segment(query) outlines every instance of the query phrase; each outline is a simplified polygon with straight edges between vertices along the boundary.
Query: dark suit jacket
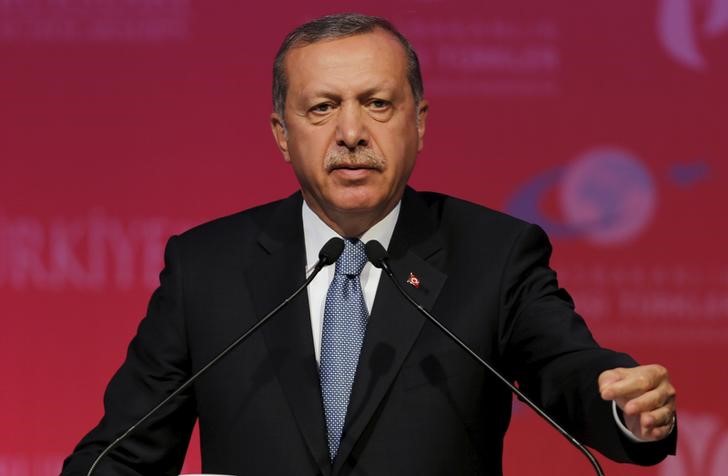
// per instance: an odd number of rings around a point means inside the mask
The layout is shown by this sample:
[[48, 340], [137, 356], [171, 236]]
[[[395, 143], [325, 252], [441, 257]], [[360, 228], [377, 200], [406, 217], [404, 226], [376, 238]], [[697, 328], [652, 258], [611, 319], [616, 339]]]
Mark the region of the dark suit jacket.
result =
[[[500, 475], [503, 438], [511, 415], [511, 396], [508, 390], [427, 322], [397, 292], [389, 279], [382, 275], [371, 314], [352, 393], [342, 442], [333, 466], [328, 460], [325, 425], [306, 294], [302, 295], [148, 422], [105, 458], [97, 474], [178, 474], [195, 418], [199, 418], [204, 472], [242, 475]], [[613, 459], [651, 465], [674, 449], [674, 437], [658, 444], [637, 445], [627, 441], [615, 426], [609, 405], [598, 398], [597, 375], [608, 367], [636, 365], [630, 357], [598, 347], [548, 264], [551, 249], [545, 234], [537, 227], [496, 212], [450, 197], [407, 189], [389, 251], [392, 267], [403, 284], [411, 271], [422, 281], [420, 287], [407, 286], [409, 293], [494, 366], [502, 371], [578, 438]], [[101, 448], [283, 299], [304, 280], [305, 260], [300, 195], [208, 223], [169, 240], [161, 280], [124, 362], [105, 393], [105, 415], [98, 427], [83, 439], [65, 465], [64, 474], [83, 474]]]

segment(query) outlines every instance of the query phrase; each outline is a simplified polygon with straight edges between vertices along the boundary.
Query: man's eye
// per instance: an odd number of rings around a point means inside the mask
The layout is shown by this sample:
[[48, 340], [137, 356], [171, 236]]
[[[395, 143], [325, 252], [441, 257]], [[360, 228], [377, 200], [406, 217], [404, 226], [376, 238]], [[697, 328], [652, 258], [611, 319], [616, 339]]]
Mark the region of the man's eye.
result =
[[321, 114], [330, 112], [333, 108], [332, 104], [328, 103], [324, 103], [316, 105], [315, 106], [311, 108], [311, 112]]
[[388, 101], [377, 99], [373, 99], [369, 104], [370, 108], [377, 110], [382, 110], [388, 108], [390, 103]]

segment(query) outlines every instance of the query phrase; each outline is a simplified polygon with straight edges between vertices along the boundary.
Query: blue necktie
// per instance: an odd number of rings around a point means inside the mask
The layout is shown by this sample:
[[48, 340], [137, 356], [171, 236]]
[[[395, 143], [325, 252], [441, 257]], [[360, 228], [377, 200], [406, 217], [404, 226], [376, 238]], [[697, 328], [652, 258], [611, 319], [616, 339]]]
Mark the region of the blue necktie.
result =
[[330, 457], [332, 462], [338, 449], [342, 433], [350, 395], [368, 319], [368, 313], [361, 288], [360, 274], [367, 261], [364, 243], [357, 239], [346, 239], [343, 253], [336, 262], [335, 276], [328, 290], [325, 304], [320, 363], [320, 377], [327, 428]]

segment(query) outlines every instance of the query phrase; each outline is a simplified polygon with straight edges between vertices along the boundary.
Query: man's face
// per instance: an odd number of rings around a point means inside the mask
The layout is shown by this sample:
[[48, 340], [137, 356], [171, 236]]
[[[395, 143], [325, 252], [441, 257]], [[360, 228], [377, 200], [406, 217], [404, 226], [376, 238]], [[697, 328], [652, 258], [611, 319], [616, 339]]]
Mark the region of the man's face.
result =
[[400, 199], [422, 145], [427, 107], [425, 102], [416, 105], [407, 76], [407, 62], [404, 49], [392, 34], [379, 30], [370, 33], [316, 43], [292, 49], [287, 53], [284, 64], [288, 80], [288, 87], [283, 121], [274, 113], [272, 117], [273, 132], [286, 161], [290, 162], [301, 185], [304, 197], [313, 210], [340, 233], [350, 217], [369, 217], [375, 219], [369, 226], [384, 217]]

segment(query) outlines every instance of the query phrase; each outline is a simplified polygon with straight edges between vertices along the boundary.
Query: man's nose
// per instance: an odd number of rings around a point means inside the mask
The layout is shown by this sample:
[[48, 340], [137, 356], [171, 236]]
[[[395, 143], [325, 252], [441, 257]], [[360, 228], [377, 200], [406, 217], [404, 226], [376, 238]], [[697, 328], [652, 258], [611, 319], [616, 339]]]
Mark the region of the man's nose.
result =
[[337, 119], [336, 139], [337, 145], [353, 150], [360, 146], [364, 147], [368, 146], [369, 140], [369, 134], [366, 122], [365, 114], [359, 104], [342, 104]]

